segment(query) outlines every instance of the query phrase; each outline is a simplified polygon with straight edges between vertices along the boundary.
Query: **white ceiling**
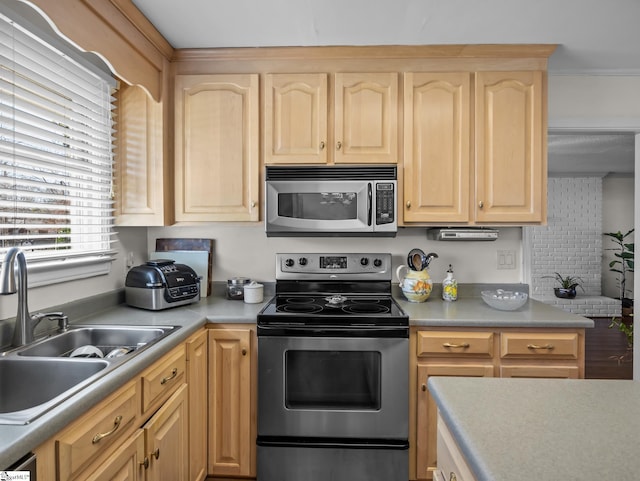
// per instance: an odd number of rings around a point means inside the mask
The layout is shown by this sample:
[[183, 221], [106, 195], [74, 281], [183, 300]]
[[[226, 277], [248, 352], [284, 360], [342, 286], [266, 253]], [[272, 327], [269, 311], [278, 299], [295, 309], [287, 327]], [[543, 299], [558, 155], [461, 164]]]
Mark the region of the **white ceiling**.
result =
[[[559, 46], [549, 60], [549, 74], [619, 74], [640, 75], [640, 0], [306, 0], [181, 0], [131, 0], [175, 48], [347, 45], [481, 44], [494, 43], [553, 43]], [[592, 173], [606, 164], [605, 172], [633, 172], [633, 136], [609, 134], [558, 134], [549, 137], [549, 171], [568, 172], [583, 169]]]

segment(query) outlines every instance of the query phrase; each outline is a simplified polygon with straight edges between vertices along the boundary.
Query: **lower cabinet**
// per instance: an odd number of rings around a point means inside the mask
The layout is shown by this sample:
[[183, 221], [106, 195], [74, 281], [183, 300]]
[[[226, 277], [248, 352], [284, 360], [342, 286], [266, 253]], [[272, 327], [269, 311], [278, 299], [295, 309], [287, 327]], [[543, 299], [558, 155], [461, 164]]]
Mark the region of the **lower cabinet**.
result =
[[209, 331], [209, 442], [208, 475], [220, 477], [256, 477], [257, 399], [257, 348], [255, 325], [241, 325], [237, 324], [217, 325]]
[[[508, 377], [584, 378], [584, 329], [505, 328], [413, 328], [411, 333], [411, 356], [410, 363], [412, 380], [410, 414], [410, 478], [424, 480], [441, 479], [438, 469], [441, 465], [440, 447], [437, 443], [437, 407], [427, 388], [427, 382], [430, 376]], [[449, 480], [449, 473], [444, 473], [445, 479]], [[458, 480], [468, 478], [457, 475]]]
[[[38, 479], [62, 481], [109, 481], [113, 480], [142, 481], [191, 481], [199, 478], [189, 478], [190, 458], [189, 447], [195, 443], [189, 441], [189, 388], [186, 382], [186, 345], [198, 339], [196, 334], [186, 342], [175, 348], [77, 419], [35, 450], [38, 460], [37, 471]], [[202, 330], [202, 338], [206, 340], [206, 331]], [[206, 361], [199, 364], [206, 370]]]
[[477, 481], [472, 473], [465, 459], [442, 417], [438, 413], [437, 428], [438, 469], [435, 472], [434, 479], [438, 481]]

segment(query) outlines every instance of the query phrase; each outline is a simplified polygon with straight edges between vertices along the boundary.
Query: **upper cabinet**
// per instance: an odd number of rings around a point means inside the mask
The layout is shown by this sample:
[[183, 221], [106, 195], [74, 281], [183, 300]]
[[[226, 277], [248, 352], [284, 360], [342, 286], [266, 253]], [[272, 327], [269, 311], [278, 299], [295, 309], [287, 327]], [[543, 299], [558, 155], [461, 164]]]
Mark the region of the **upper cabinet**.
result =
[[546, 221], [546, 157], [545, 152], [546, 124], [544, 110], [543, 71], [484, 71], [452, 73], [405, 73], [404, 105], [405, 109], [403, 222], [407, 225], [422, 223], [434, 225], [451, 224], [508, 225], [542, 223]]
[[175, 79], [175, 197], [176, 221], [257, 221], [259, 217], [259, 137], [258, 74], [223, 75], [177, 75]]
[[[398, 73], [393, 73], [279, 74], [265, 74], [264, 79], [264, 160], [266, 164], [379, 163], [398, 163]], [[329, 100], [329, 91], [333, 92], [333, 100]]]
[[546, 158], [543, 154], [543, 140], [546, 136], [546, 122], [543, 123], [543, 92], [542, 73], [538, 71], [521, 72], [480, 72], [476, 74], [475, 98], [476, 168], [475, 220], [479, 223], [524, 222], [529, 223], [539, 223], [546, 218], [546, 187], [547, 169]]
[[165, 206], [164, 197], [164, 181], [167, 175], [164, 162], [162, 105], [151, 98], [147, 92], [139, 86], [130, 86], [123, 84], [116, 95], [117, 107], [116, 140], [114, 178], [116, 224], [123, 226], [161, 226], [166, 224], [165, 211], [169, 206]]

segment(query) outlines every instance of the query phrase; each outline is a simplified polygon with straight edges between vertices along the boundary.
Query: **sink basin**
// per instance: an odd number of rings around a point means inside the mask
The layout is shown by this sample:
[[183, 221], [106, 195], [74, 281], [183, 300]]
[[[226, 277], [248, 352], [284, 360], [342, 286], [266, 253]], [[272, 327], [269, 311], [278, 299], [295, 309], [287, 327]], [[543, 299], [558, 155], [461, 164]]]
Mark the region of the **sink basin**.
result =
[[158, 341], [176, 329], [172, 327], [164, 327], [111, 325], [109, 326], [73, 326], [66, 332], [52, 336], [20, 350], [18, 354], [22, 356], [41, 357], [68, 357], [77, 349], [83, 346], [95, 346], [102, 352], [102, 356], [105, 356], [115, 349], [125, 348], [124, 352], [134, 352]]
[[0, 424], [26, 424], [78, 391], [101, 375], [100, 372], [109, 366], [108, 361], [97, 359], [56, 359], [18, 358], [0, 358]]

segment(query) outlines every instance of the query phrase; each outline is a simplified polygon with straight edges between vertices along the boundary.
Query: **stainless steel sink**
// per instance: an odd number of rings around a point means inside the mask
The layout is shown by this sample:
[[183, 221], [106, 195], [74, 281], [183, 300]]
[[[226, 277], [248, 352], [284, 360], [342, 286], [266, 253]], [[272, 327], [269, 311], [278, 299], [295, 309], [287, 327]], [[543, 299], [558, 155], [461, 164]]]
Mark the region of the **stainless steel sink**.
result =
[[[27, 424], [113, 370], [145, 349], [178, 330], [180, 326], [76, 325], [68, 330], [4, 353], [0, 357], [0, 424]], [[68, 357], [72, 352], [82, 346], [95, 346], [101, 350], [105, 358]], [[105, 354], [123, 347], [126, 354], [108, 359]]]
[[112, 326], [75, 326], [66, 332], [41, 340], [18, 351], [19, 356], [44, 357], [68, 357], [78, 348], [85, 346], [96, 346], [101, 352], [104, 357], [115, 349], [124, 348], [124, 352], [133, 353], [158, 341], [177, 329], [171, 326], [154, 327], [148, 326], [128, 326], [122, 325]]
[[0, 359], [0, 424], [26, 424], [47, 411], [101, 376], [101, 371], [105, 370], [109, 365], [108, 361], [96, 359], [44, 359], [11, 357]]

